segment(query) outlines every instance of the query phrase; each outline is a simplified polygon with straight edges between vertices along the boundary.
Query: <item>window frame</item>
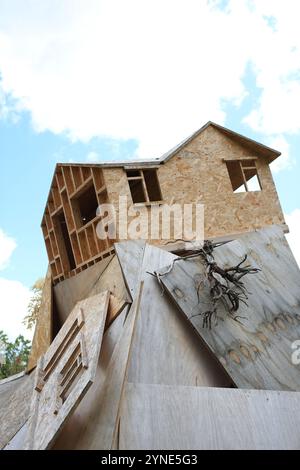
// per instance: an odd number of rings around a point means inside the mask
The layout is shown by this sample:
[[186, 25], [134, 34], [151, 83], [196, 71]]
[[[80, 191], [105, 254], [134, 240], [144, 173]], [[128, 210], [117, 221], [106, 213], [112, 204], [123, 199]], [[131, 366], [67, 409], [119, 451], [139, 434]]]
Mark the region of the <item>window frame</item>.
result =
[[[152, 205], [158, 204], [163, 202], [162, 192], [161, 189], [158, 177], [157, 171], [158, 167], [141, 168], [137, 168], [125, 167], [124, 170], [126, 173], [127, 180], [129, 187], [131, 197], [134, 205]], [[155, 171], [158, 188], [159, 194], [160, 194], [160, 198], [154, 201], [155, 200], [150, 200], [148, 192], [147, 185], [145, 180], [144, 171], [149, 171], [147, 170]], [[145, 201], [141, 202], [134, 202], [129, 181], [141, 181], [144, 195], [145, 199]], [[139, 176], [129, 176], [128, 174], [130, 171], [139, 172]]]
[[[226, 164], [226, 166], [228, 174], [232, 189], [234, 194], [238, 194], [241, 192], [237, 192], [237, 189], [242, 186], [244, 186], [245, 190], [244, 192], [250, 193], [253, 192], [259, 192], [263, 191], [263, 187], [261, 181], [258, 171], [256, 163], [257, 157], [245, 157], [247, 158], [233, 159], [223, 159], [223, 160]], [[242, 185], [237, 188], [234, 191], [233, 187], [229, 168], [227, 164], [227, 162], [235, 162], [239, 164], [240, 169], [243, 181]], [[252, 191], [253, 190], [249, 190], [244, 170], [255, 170], [255, 175], [257, 178], [260, 189]], [[249, 162], [249, 165], [243, 165], [243, 161], [245, 163]], [[254, 162], [251, 166], [250, 162]], [[248, 181], [250, 181], [251, 177]]]

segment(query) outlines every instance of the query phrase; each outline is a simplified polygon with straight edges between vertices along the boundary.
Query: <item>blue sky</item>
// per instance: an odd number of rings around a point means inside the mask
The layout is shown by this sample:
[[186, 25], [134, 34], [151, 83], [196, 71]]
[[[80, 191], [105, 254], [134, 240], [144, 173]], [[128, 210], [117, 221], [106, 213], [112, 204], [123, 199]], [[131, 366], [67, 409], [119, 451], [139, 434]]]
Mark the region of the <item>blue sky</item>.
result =
[[284, 212], [291, 229], [290, 244], [299, 260], [300, 210], [299, 168], [300, 134], [300, 62], [299, 5], [297, 0], [224, 0], [123, 1], [117, 0], [0, 0], [0, 279], [0, 326], [13, 336], [22, 331], [21, 320], [25, 314], [31, 286], [47, 270], [47, 259], [40, 227], [42, 215], [56, 162], [83, 162], [159, 156], [208, 121], [213, 120], [234, 130], [282, 151], [283, 155], [272, 169]]

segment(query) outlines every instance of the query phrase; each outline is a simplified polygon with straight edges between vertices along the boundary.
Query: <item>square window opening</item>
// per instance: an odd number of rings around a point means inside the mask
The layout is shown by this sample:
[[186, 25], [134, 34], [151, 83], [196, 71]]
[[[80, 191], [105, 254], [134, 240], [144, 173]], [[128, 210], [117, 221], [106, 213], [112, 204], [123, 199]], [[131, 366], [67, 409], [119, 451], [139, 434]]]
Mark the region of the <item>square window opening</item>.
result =
[[228, 172], [232, 187], [234, 193], [246, 192], [261, 191], [262, 187], [259, 178], [254, 160], [246, 159], [248, 160], [244, 160], [228, 161], [226, 163]]
[[152, 170], [144, 170], [143, 172], [146, 186], [148, 194], [149, 200], [149, 201], [154, 202], [161, 201], [162, 197], [161, 196], [161, 192], [159, 184], [156, 170], [150, 169]]
[[78, 227], [85, 225], [96, 217], [96, 212], [98, 207], [98, 203], [97, 196], [95, 190], [94, 185], [91, 185], [80, 194], [73, 202], [73, 207], [77, 206], [77, 217], [76, 216], [77, 222]]
[[138, 179], [136, 180], [128, 180], [131, 193], [132, 199], [134, 203], [142, 203], [147, 201], [143, 185], [142, 179]]
[[127, 170], [126, 172], [133, 203], [138, 203], [157, 202], [162, 200], [162, 197], [160, 188], [156, 169], [145, 169], [141, 170]]

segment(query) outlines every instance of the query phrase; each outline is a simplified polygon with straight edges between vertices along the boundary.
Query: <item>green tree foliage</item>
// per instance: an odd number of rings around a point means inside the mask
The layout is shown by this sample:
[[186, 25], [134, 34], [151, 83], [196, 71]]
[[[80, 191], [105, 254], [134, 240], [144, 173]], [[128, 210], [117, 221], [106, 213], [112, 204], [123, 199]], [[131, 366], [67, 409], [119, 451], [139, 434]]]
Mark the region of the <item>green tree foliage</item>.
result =
[[45, 280], [44, 278], [39, 278], [32, 287], [31, 289], [33, 293], [27, 308], [27, 312], [28, 312], [23, 321], [23, 323], [26, 327], [26, 328], [30, 330], [35, 326], [38, 316], [41, 304], [42, 297], [42, 293]]
[[0, 379], [2, 379], [18, 373], [22, 371], [26, 368], [30, 351], [31, 346], [31, 342], [20, 335], [12, 343], [8, 338], [6, 334], [0, 329]]

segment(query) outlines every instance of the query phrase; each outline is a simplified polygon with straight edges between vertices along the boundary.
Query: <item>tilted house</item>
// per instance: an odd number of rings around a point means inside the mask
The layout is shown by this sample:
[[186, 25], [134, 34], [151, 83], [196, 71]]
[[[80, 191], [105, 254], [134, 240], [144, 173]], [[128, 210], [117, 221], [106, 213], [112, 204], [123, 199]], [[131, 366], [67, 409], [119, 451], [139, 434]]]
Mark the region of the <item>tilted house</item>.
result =
[[[300, 376], [295, 345], [300, 336], [300, 273], [284, 235], [287, 230], [269, 165], [281, 153], [210, 122], [159, 160], [94, 164], [60, 164], [56, 167], [42, 224], [49, 262], [40, 311], [26, 374], [0, 382], [0, 448], [8, 449], [299, 449], [300, 403]], [[104, 221], [96, 209], [107, 202], [118, 205], [119, 195], [128, 197], [129, 204], [147, 209], [167, 204], [202, 202], [205, 207], [204, 237], [208, 242], [199, 248], [169, 239], [125, 240], [100, 240], [96, 230]]]
[[53, 179], [42, 224], [43, 231], [53, 278], [56, 283], [85, 269], [112, 252], [114, 240], [101, 240], [97, 237], [96, 230], [99, 219], [96, 214], [98, 206], [104, 203], [113, 203], [117, 208], [120, 195], [126, 196], [137, 207], [143, 205], [147, 207], [163, 203], [169, 204], [202, 203], [205, 207], [205, 238], [210, 238], [241, 233], [275, 224], [287, 230], [269, 165], [281, 153], [213, 123], [209, 122], [197, 132], [159, 159], [145, 161], [90, 164], [58, 164]]

